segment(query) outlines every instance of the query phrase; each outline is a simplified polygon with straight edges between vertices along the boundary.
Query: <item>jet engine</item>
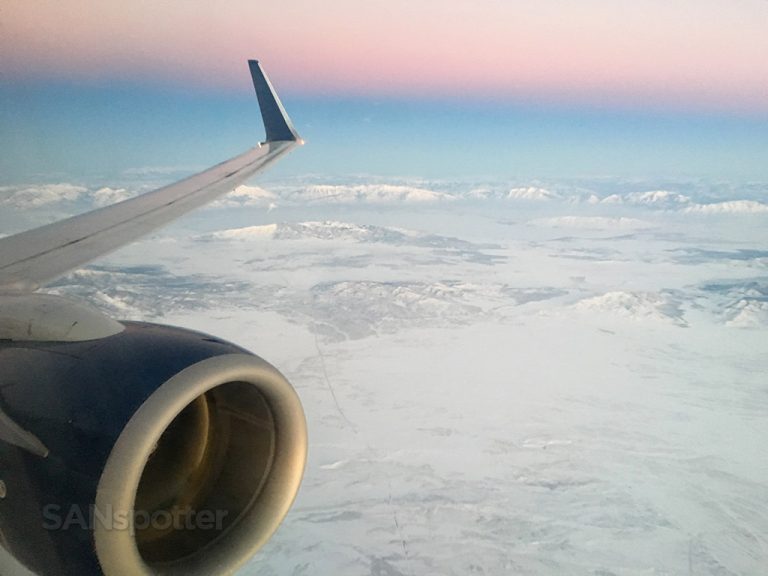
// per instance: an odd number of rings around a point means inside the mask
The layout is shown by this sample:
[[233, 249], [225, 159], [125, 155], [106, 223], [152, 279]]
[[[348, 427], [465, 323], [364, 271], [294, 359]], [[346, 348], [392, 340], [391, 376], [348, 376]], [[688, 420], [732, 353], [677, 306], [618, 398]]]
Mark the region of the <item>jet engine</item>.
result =
[[232, 344], [189, 330], [136, 322], [118, 322], [87, 306], [35, 291], [43, 285], [162, 226], [236, 188], [303, 143], [258, 61], [248, 60], [267, 138], [247, 151], [182, 180], [118, 203], [0, 239], [0, 576], [34, 573], [41, 576], [212, 576], [230, 574], [249, 559], [273, 534], [297, 496], [307, 452], [306, 424], [299, 398], [284, 377], [264, 360]]
[[268, 362], [234, 345], [198, 332], [141, 322], [116, 322], [93, 314], [85, 328], [72, 325], [70, 333], [34, 337], [35, 325], [15, 327], [15, 337], [0, 336], [0, 544], [34, 574], [57, 576], [149, 576], [160, 575], [209, 576], [233, 573], [273, 535], [297, 495], [307, 452], [306, 424], [300, 400], [287, 380]]

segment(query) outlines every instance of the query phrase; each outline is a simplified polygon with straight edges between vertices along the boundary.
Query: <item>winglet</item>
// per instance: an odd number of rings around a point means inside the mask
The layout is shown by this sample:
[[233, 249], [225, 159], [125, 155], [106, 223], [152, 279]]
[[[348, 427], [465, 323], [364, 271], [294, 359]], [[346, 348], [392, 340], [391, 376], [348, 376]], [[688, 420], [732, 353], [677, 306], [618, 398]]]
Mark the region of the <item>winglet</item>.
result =
[[249, 65], [266, 132], [266, 142], [279, 141], [302, 141], [298, 135], [274, 90], [268, 78], [257, 60], [249, 60]]

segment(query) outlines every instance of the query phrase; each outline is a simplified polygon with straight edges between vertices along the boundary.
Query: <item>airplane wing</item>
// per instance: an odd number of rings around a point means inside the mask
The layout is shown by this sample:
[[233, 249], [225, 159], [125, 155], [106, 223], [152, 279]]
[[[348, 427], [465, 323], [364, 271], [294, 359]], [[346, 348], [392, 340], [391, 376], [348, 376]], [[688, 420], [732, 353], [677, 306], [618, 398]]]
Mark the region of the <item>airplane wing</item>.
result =
[[273, 163], [302, 142], [258, 61], [250, 60], [249, 64], [266, 132], [266, 141], [243, 153], [206, 170], [178, 182], [125, 201], [45, 226], [0, 239], [0, 292], [21, 293], [32, 292], [44, 284], [64, 274], [137, 239], [190, 211], [201, 206], [230, 191]]
[[234, 573], [269, 540], [288, 512], [298, 492], [308, 454], [306, 421], [299, 396], [278, 370], [251, 352], [215, 337], [182, 328], [146, 322], [118, 322], [95, 309], [63, 297], [31, 292], [57, 276], [130, 242], [231, 190], [302, 143], [257, 61], [249, 62], [266, 132], [266, 140], [250, 150], [194, 176], [127, 201], [0, 240], [0, 568], [0, 574], [148, 575], [221, 576]]

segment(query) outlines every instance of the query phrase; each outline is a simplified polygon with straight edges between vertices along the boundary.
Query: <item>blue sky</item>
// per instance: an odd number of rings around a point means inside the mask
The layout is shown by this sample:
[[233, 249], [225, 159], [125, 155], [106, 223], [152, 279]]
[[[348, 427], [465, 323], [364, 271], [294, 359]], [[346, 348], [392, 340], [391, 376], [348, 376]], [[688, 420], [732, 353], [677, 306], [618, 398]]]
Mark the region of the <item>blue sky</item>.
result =
[[260, 57], [309, 145], [276, 168], [274, 175], [314, 173], [466, 178], [481, 177], [514, 178], [602, 176], [768, 180], [768, 3], [763, 0], [646, 0], [603, 0], [524, 2], [489, 0], [395, 0], [259, 3], [250, 0], [166, 2], [8, 0], [0, 16], [0, 148], [0, 178], [7, 183], [94, 177], [115, 178], [127, 169], [154, 166], [205, 167], [249, 147], [260, 127], [245, 59]]
[[[274, 170], [273, 175], [315, 173], [333, 175], [370, 173], [379, 175], [460, 178], [486, 177], [513, 178], [603, 176], [628, 176], [645, 178], [690, 177], [757, 180], [768, 180], [768, 118], [721, 113], [645, 111], [562, 106], [451, 99], [300, 96], [285, 94], [285, 104], [308, 145]], [[62, 178], [117, 177], [126, 170], [161, 166], [204, 167], [244, 150], [263, 135], [256, 102], [248, 89], [237, 92], [195, 91], [135, 85], [50, 84], [30, 82], [7, 85], [0, 90], [0, 144], [3, 150], [0, 167], [5, 184]]]

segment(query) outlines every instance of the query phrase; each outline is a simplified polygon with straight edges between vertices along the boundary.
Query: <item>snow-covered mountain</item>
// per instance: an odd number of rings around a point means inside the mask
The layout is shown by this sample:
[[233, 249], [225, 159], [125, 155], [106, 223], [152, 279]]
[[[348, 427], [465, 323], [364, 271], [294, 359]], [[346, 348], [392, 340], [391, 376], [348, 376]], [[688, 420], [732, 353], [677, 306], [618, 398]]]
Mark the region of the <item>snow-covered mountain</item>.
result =
[[620, 317], [632, 320], [654, 320], [669, 321], [682, 326], [686, 325], [680, 305], [680, 296], [667, 292], [639, 292], [611, 291], [600, 295], [582, 299], [573, 306], [574, 310], [586, 314], [602, 314]]
[[726, 312], [726, 325], [734, 327], [764, 329], [768, 328], [768, 299], [759, 300], [755, 299], [741, 299], [729, 306]]
[[365, 243], [379, 243], [395, 245], [408, 245], [426, 247], [464, 249], [475, 247], [475, 244], [456, 238], [432, 234], [396, 227], [388, 227], [327, 220], [325, 221], [283, 222], [223, 230], [200, 236], [201, 241], [225, 240], [232, 241], [248, 241], [267, 238], [275, 240], [290, 240], [309, 239], [351, 241]]
[[[324, 200], [302, 205], [289, 186], [241, 191], [200, 217], [57, 281], [48, 291], [81, 297], [119, 317], [179, 324], [233, 341], [272, 361], [293, 382], [307, 410], [311, 447], [305, 482], [287, 522], [241, 575], [322, 573], [339, 575], [488, 574], [760, 574], [768, 556], [768, 521], [761, 511], [767, 496], [760, 462], [768, 462], [765, 375], [768, 371], [766, 251], [768, 229], [759, 215], [724, 211], [714, 218], [685, 209], [724, 201], [685, 191], [689, 203], [633, 184], [624, 190], [591, 190], [599, 200], [617, 193], [627, 198], [617, 203], [590, 202], [581, 189], [535, 185], [556, 194], [524, 193], [508, 198], [509, 183], [474, 187], [474, 200], [447, 185], [434, 188], [459, 199], [414, 204], [401, 194], [385, 207], [347, 192], [347, 206]], [[397, 185], [430, 190], [427, 182]], [[92, 194], [80, 191], [76, 204]]]
[[538, 201], [545, 201], [558, 200], [562, 199], [562, 196], [556, 193], [546, 189], [538, 187], [520, 187], [510, 189], [506, 195], [506, 199], [513, 200]]
[[685, 212], [701, 214], [768, 214], [768, 204], [752, 200], [736, 200], [732, 201], [719, 202], [704, 204], [693, 204], [685, 208]]
[[600, 200], [601, 203], [610, 204], [621, 204], [640, 205], [649, 207], [669, 209], [675, 209], [686, 206], [691, 203], [691, 198], [682, 194], [665, 190], [655, 190], [657, 191], [633, 192], [622, 194], [612, 194]]
[[66, 183], [47, 184], [23, 186], [6, 186], [0, 187], [0, 205], [20, 209], [36, 208], [49, 204], [77, 201], [82, 195], [87, 194], [88, 189], [82, 186]]
[[[768, 208], [757, 185], [743, 185], [743, 196], [738, 186], [730, 187], [726, 198], [713, 196], [711, 190], [694, 183], [680, 184], [681, 190], [667, 189], [636, 190], [637, 183], [607, 187], [604, 182], [576, 184], [566, 181], [522, 183], [492, 182], [401, 181], [349, 182], [323, 181], [316, 178], [289, 185], [242, 186], [212, 204], [209, 209], [224, 209], [236, 207], [253, 207], [271, 210], [287, 207], [336, 206], [440, 206], [446, 203], [509, 203], [513, 205], [570, 205], [628, 211], [639, 208], [656, 211], [673, 211], [691, 214], [767, 214]], [[133, 185], [88, 187], [77, 184], [63, 183], [0, 187], [0, 205], [19, 210], [32, 207], [76, 205], [83, 208], [98, 207], [129, 198], [146, 189], [148, 183], [138, 180]]]
[[289, 194], [288, 199], [295, 202], [320, 203], [362, 203], [385, 204], [408, 203], [430, 203], [450, 201], [455, 198], [450, 195], [424, 188], [400, 185], [386, 184], [336, 185], [327, 184], [323, 185], [311, 185]]
[[270, 208], [276, 207], [279, 199], [277, 195], [273, 192], [257, 186], [252, 186], [242, 185], [222, 198], [214, 202], [211, 206], [215, 208], [228, 207], [254, 206]]

